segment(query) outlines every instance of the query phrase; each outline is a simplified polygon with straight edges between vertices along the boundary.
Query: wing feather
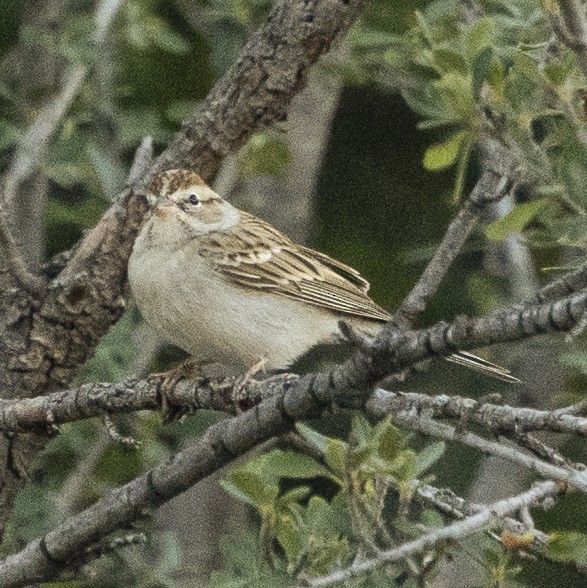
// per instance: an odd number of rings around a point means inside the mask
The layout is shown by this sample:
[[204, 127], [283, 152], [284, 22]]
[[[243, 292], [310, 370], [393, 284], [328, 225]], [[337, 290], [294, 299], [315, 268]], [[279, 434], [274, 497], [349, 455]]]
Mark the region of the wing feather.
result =
[[[210, 259], [220, 273], [227, 279], [247, 289], [275, 294], [346, 315], [383, 322], [390, 318], [389, 313], [377, 305], [368, 297], [369, 284], [356, 270], [321, 253], [294, 243], [272, 226], [257, 218], [241, 211], [241, 219], [237, 231], [212, 233], [207, 237], [199, 237], [201, 254]], [[447, 360], [476, 370], [511, 383], [520, 382], [509, 371], [495, 364], [466, 352], [458, 352], [446, 358]]]
[[367, 294], [369, 285], [356, 270], [314, 250], [294, 244], [290, 239], [262, 220], [242, 212], [237, 232], [217, 232], [207, 237], [200, 237], [202, 254], [214, 263], [218, 271], [228, 279], [246, 288], [270, 292], [336, 312], [367, 319], [384, 322], [389, 318], [389, 313], [374, 303]]

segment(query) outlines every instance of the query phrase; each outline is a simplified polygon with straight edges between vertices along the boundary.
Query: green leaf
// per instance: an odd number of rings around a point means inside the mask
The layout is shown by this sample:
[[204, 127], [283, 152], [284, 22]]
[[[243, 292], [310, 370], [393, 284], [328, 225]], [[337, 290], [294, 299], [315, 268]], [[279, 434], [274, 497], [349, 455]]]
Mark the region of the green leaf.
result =
[[408, 482], [412, 480], [416, 477], [417, 461], [417, 457], [415, 452], [411, 450], [404, 450], [394, 461], [392, 464], [392, 470], [397, 478], [398, 482]]
[[470, 75], [463, 75], [456, 72], [449, 72], [440, 79], [433, 83], [438, 91], [445, 109], [450, 112], [455, 123], [466, 124], [470, 124], [475, 115], [475, 105], [472, 92], [472, 81]]
[[290, 516], [285, 517], [280, 517], [276, 526], [275, 536], [285, 552], [287, 558], [290, 563], [294, 562], [302, 549], [303, 543], [303, 539], [300, 527], [296, 525], [295, 520]]
[[440, 442], [434, 443], [427, 446], [417, 454], [415, 476], [419, 476], [431, 467], [441, 458], [445, 451], [446, 447], [445, 442]]
[[335, 534], [341, 535], [348, 534], [351, 530], [351, 523], [346, 501], [334, 499], [332, 502], [327, 502], [322, 496], [312, 496], [309, 501], [305, 514], [305, 518], [310, 529], [314, 534], [323, 536]]
[[305, 425], [301, 423], [297, 423], [296, 426], [297, 431], [303, 436], [306, 441], [307, 441], [321, 453], [325, 455], [328, 449], [328, 437], [324, 436]]
[[379, 439], [378, 452], [379, 456], [384, 460], [391, 463], [397, 456], [403, 445], [401, 435], [398, 429], [392, 423], [390, 419], [387, 419], [385, 428], [382, 428]]
[[465, 131], [460, 131], [451, 135], [448, 140], [442, 143], [430, 146], [425, 153], [423, 162], [424, 168], [431, 171], [435, 171], [445, 169], [451, 166], [456, 162], [464, 140], [466, 136]]
[[266, 454], [253, 459], [249, 460], [245, 466], [246, 470], [256, 474], [267, 483], [277, 483], [280, 478], [293, 478], [298, 479], [311, 478], [319, 476], [332, 477], [331, 472], [325, 467], [310, 457], [290, 451], [274, 450]]
[[464, 74], [468, 73], [469, 67], [464, 57], [459, 52], [444, 48], [438, 48], [433, 50], [432, 54], [435, 62], [440, 69], [445, 72], [454, 71]]
[[337, 475], [342, 477], [346, 469], [346, 458], [348, 446], [345, 442], [337, 439], [328, 438], [327, 443], [328, 447], [325, 456], [326, 461], [328, 464]]
[[304, 486], [300, 486], [291, 490], [292, 491], [287, 492], [278, 498], [279, 508], [284, 510], [289, 508], [293, 505], [298, 504], [306, 499], [310, 495], [311, 491], [308, 487]]
[[581, 533], [569, 531], [570, 532], [561, 532], [553, 533], [546, 547], [546, 556], [562, 562], [574, 562], [582, 566], [587, 565], [587, 535]]
[[467, 40], [467, 51], [470, 61], [474, 62], [475, 58], [483, 51], [494, 46], [494, 22], [492, 18], [487, 17], [483, 17], [474, 26], [469, 33]]
[[256, 506], [254, 502], [248, 494], [240, 490], [237, 485], [227, 480], [221, 480], [220, 484], [225, 491], [233, 497], [252, 506]]
[[501, 241], [505, 239], [512, 233], [522, 231], [546, 206], [551, 201], [546, 198], [541, 198], [530, 202], [516, 205], [512, 211], [504, 217], [498, 219], [489, 225], [486, 230], [486, 234], [489, 239], [496, 241]]
[[239, 469], [230, 473], [229, 480], [220, 481], [223, 487], [229, 494], [238, 499], [255, 506], [260, 509], [270, 507], [274, 505], [279, 493], [279, 489], [277, 485], [268, 485], [257, 475], [243, 469]]
[[545, 75], [556, 85], [562, 85], [566, 78], [568, 74], [567, 68], [558, 63], [545, 64], [544, 71]]
[[473, 66], [472, 91], [475, 101], [479, 101], [482, 87], [489, 75], [493, 57], [493, 47], [487, 47], [480, 52], [475, 58]]
[[364, 415], [360, 412], [354, 412], [352, 419], [352, 426], [350, 436], [350, 443], [354, 446], [360, 446], [369, 442], [372, 436], [373, 429]]
[[212, 572], [209, 584], [211, 588], [269, 588], [293, 586], [295, 581], [287, 576], [282, 560], [275, 558], [270, 565], [257, 536], [245, 528], [241, 528], [237, 531], [220, 537], [220, 546], [223, 557], [223, 570]]

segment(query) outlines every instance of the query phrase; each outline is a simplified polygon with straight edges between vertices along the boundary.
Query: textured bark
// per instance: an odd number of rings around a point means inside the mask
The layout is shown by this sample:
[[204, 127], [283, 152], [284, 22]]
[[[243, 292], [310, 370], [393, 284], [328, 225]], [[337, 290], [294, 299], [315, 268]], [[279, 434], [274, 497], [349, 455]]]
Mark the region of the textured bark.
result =
[[[50, 270], [55, 273], [46, 291], [34, 297], [24, 292], [4, 266], [0, 270], [0, 396], [8, 399], [36, 396], [65, 387], [94, 350], [102, 337], [125, 310], [127, 260], [148, 204], [136, 186], [125, 192], [75, 249], [64, 267], [55, 266]], [[222, 157], [240, 146], [262, 126], [284, 118], [292, 98], [304, 85], [308, 69], [350, 25], [361, 7], [361, 0], [328, 0], [300, 1], [282, 0], [276, 3], [266, 24], [251, 37], [237, 61], [212, 91], [193, 117], [186, 122], [169, 147], [144, 175], [144, 181], [163, 168], [186, 166], [196, 169], [205, 179], [214, 174]], [[4, 525], [15, 495], [25, 482], [27, 468], [48, 439], [46, 435], [5, 435], [0, 444], [0, 526]]]

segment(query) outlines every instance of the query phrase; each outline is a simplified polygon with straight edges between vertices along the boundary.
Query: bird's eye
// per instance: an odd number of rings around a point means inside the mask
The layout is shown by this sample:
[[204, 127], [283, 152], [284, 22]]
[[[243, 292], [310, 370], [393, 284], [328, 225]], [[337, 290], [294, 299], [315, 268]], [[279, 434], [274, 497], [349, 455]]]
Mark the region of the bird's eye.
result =
[[189, 195], [188, 201], [193, 205], [198, 205], [200, 202], [197, 195], [193, 193]]

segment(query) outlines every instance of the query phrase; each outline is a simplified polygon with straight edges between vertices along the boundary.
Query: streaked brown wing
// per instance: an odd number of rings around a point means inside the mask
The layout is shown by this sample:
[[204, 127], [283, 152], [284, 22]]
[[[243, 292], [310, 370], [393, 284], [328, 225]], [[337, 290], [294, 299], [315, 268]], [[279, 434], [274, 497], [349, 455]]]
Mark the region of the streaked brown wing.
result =
[[[200, 237], [201, 254], [210, 259], [226, 278], [251, 290], [266, 291], [348, 315], [384, 322], [390, 318], [390, 314], [373, 302], [367, 295], [369, 285], [356, 270], [321, 253], [294, 243], [272, 226], [257, 218], [242, 212], [238, 231], [231, 233], [214, 233], [207, 237]], [[467, 352], [458, 352], [445, 359], [511, 383], [516, 383], [520, 381], [506, 369]]]
[[219, 232], [200, 239], [202, 253], [213, 261], [220, 272], [230, 280], [244, 287], [273, 293], [337, 312], [371, 320], [386, 321], [390, 315], [367, 296], [369, 284], [354, 269], [309, 248], [298, 246], [272, 226], [257, 218], [242, 212], [238, 230], [232, 233]]

